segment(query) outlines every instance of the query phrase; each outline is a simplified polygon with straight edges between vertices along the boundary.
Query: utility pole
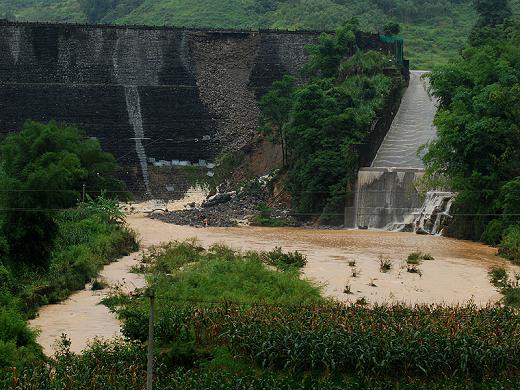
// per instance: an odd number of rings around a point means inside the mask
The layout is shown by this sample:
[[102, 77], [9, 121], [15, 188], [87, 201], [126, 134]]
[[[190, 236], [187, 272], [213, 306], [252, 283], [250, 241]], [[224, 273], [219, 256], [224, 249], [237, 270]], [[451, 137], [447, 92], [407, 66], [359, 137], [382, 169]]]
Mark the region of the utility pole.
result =
[[153, 386], [153, 365], [154, 343], [154, 328], [155, 306], [155, 298], [153, 289], [149, 289], [148, 293], [150, 300], [149, 328], [148, 333], [148, 342], [147, 365], [147, 390], [152, 390]]
[[82, 203], [86, 202], [85, 201], [85, 195], [86, 185], [87, 184], [83, 183], [82, 188]]

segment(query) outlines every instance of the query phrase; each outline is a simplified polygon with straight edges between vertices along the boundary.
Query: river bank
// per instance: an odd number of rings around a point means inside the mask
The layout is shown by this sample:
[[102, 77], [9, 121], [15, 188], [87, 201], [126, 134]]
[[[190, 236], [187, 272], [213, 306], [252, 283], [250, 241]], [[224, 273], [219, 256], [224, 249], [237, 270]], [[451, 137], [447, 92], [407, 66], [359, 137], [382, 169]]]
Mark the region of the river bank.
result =
[[[370, 303], [387, 303], [397, 301], [412, 304], [420, 303], [457, 304], [472, 301], [479, 305], [498, 302], [502, 295], [490, 284], [487, 273], [491, 266], [505, 267], [509, 272], [518, 272], [519, 268], [496, 256], [496, 249], [477, 243], [446, 238], [403, 233], [363, 230], [321, 230], [294, 228], [272, 228], [250, 227], [228, 228], [197, 228], [169, 224], [140, 215], [132, 215], [127, 218], [128, 225], [140, 235], [142, 249], [168, 241], [196, 238], [205, 247], [220, 242], [240, 250], [270, 250], [279, 245], [286, 251], [300, 251], [308, 257], [308, 263], [304, 270], [304, 276], [323, 286], [323, 294], [341, 301], [350, 302], [364, 298]], [[82, 350], [90, 340], [97, 336], [108, 338], [120, 335], [119, 324], [115, 316], [99, 303], [109, 290], [94, 291], [84, 290], [73, 295], [63, 303], [42, 308], [39, 317], [29, 323], [41, 330], [38, 340], [44, 347], [46, 354], [52, 354], [54, 341], [65, 332], [72, 341], [71, 350], [77, 352]], [[123, 284], [128, 291], [145, 285], [142, 276], [130, 273], [130, 267], [138, 262], [138, 254], [133, 254], [105, 267], [101, 275], [110, 284]], [[419, 266], [422, 274], [408, 273], [404, 262], [408, 254], [417, 250], [430, 253], [436, 260], [425, 261]], [[382, 256], [392, 261], [392, 269], [386, 273], [380, 273], [378, 260]], [[351, 294], [344, 293], [346, 284], [350, 285]], [[352, 278], [352, 268], [356, 268], [358, 276]]]

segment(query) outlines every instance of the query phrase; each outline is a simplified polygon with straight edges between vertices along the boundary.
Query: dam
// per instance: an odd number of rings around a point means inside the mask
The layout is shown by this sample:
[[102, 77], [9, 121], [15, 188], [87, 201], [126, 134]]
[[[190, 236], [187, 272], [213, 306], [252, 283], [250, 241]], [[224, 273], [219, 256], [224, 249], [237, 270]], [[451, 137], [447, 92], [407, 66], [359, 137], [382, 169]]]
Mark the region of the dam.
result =
[[[187, 189], [171, 171], [173, 166], [195, 165], [204, 169], [223, 151], [235, 152], [250, 143], [257, 131], [259, 112], [257, 101], [268, 90], [272, 83], [287, 74], [299, 76], [307, 58], [306, 46], [318, 43], [320, 31], [284, 31], [268, 30], [252, 31], [192, 29], [161, 27], [62, 24], [54, 23], [23, 23], [0, 20], [0, 137], [19, 130], [27, 119], [45, 122], [52, 120], [78, 126], [90, 137], [98, 139], [103, 149], [113, 154], [123, 169], [121, 175], [133, 195], [150, 197], [165, 193], [165, 189], [178, 192]], [[356, 37], [360, 48], [382, 50], [389, 53], [402, 52], [402, 45], [381, 40], [378, 34], [362, 34]]]
[[436, 130], [433, 122], [437, 109], [437, 102], [428, 92], [429, 85], [423, 71], [410, 71], [409, 85], [404, 94], [398, 111], [389, 130], [379, 148], [374, 159], [369, 167], [363, 167], [359, 170], [355, 193], [353, 223], [354, 227], [372, 228], [392, 230], [401, 230], [410, 227], [416, 216], [417, 211], [423, 206], [423, 202], [416, 187], [417, 181], [424, 175], [424, 166], [418, 153], [419, 147], [436, 138]]

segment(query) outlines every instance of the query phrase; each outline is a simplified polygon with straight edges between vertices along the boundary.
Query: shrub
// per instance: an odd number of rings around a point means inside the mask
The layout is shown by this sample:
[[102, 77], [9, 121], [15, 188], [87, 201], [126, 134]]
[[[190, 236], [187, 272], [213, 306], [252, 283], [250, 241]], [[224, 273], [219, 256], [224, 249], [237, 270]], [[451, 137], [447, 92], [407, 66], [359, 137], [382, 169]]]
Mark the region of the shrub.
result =
[[94, 280], [92, 283], [91, 290], [95, 291], [100, 290], [102, 290], [108, 287], [108, 283], [102, 278], [99, 277], [95, 279]]
[[410, 253], [407, 258], [407, 263], [413, 265], [418, 265], [420, 264], [422, 260], [434, 260], [434, 258], [431, 254], [427, 253], [423, 253], [419, 251], [415, 251], [415, 252]]
[[504, 294], [503, 302], [507, 305], [519, 307], [520, 305], [520, 288], [516, 287], [517, 288], [510, 288], [512, 287], [502, 290], [503, 296]]
[[490, 280], [493, 285], [498, 288], [505, 288], [509, 286], [509, 282], [508, 275], [505, 269], [501, 267], [492, 267], [489, 273]]
[[33, 363], [38, 360], [43, 358], [41, 347], [36, 342], [36, 335], [34, 331], [30, 330], [21, 313], [17, 311], [14, 307], [8, 308], [4, 307], [0, 307], [0, 368], [11, 367], [16, 366], [20, 367]]
[[379, 261], [380, 267], [379, 265], [380, 272], [385, 273], [391, 270], [392, 266], [393, 265], [391, 260], [389, 258], [381, 256], [379, 257]]
[[303, 268], [307, 264], [307, 260], [306, 256], [301, 253], [297, 251], [284, 253], [281, 247], [274, 247], [276, 248], [268, 252], [262, 252], [262, 258], [266, 264], [272, 265], [285, 270], [288, 266], [290, 267]]
[[285, 220], [280, 218], [276, 218], [272, 216], [272, 209], [268, 207], [264, 204], [260, 204], [257, 208], [260, 213], [253, 218], [252, 225], [256, 226], [279, 227], [287, 226], [288, 222]]
[[520, 264], [520, 226], [514, 225], [507, 229], [501, 242], [499, 246], [499, 254], [517, 264]]
[[422, 259], [422, 253], [417, 251], [418, 252], [413, 252], [408, 255], [407, 259], [407, 263], [409, 264], [413, 264], [415, 265], [420, 264], [420, 263]]
[[505, 231], [509, 225], [505, 220], [494, 219], [487, 225], [480, 239], [483, 242], [490, 245], [495, 245], [499, 244], [502, 239], [503, 235]]
[[33, 268], [17, 264], [13, 274], [13, 284], [16, 288], [16, 294], [20, 296], [24, 304], [24, 309], [29, 317], [33, 316], [39, 306], [49, 303], [56, 303], [66, 298], [73, 291], [83, 289], [86, 283], [96, 276], [103, 266], [116, 259], [138, 249], [136, 234], [126, 226], [119, 223], [113, 223], [99, 210], [80, 207], [60, 212], [54, 217], [58, 228], [58, 233], [48, 270], [44, 272], [37, 272]]

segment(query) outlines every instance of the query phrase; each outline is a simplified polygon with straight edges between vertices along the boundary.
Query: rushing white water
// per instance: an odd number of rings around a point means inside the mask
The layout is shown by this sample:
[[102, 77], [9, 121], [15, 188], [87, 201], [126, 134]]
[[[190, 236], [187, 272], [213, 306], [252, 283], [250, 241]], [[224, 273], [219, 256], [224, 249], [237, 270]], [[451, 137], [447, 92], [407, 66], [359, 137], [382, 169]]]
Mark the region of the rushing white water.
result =
[[144, 132], [140, 101], [138, 86], [125, 86], [125, 90], [126, 104], [130, 123], [134, 130], [134, 136], [136, 152], [140, 163], [143, 180], [147, 194], [150, 194], [147, 158], [143, 144]]
[[414, 231], [423, 233], [427, 233], [437, 235], [441, 235], [444, 227], [451, 221], [452, 217], [449, 213], [452, 205], [455, 199], [455, 194], [451, 192], [435, 191], [431, 191], [426, 193], [426, 197], [424, 203], [421, 209], [416, 212], [413, 221]]
[[[406, 230], [411, 231], [415, 225], [415, 219], [421, 212], [421, 200], [416, 187], [416, 182], [424, 173], [424, 165], [418, 155], [419, 148], [435, 138], [436, 132], [433, 122], [437, 109], [437, 101], [429, 95], [427, 79], [423, 78], [425, 72], [419, 71], [411, 71], [409, 85], [401, 102], [399, 109], [385, 138], [382, 143], [370, 168], [365, 168], [359, 171], [356, 188], [355, 211], [355, 227], [362, 227], [401, 231]], [[424, 224], [427, 220], [418, 223]]]
[[437, 110], [437, 102], [428, 92], [428, 81], [422, 77], [425, 72], [419, 71], [411, 71], [409, 85], [403, 97], [400, 107], [386, 136], [372, 164], [372, 167], [422, 168], [423, 164], [421, 160], [417, 155], [418, 148], [422, 145], [434, 139], [436, 135], [436, 130], [433, 124], [433, 120]]

